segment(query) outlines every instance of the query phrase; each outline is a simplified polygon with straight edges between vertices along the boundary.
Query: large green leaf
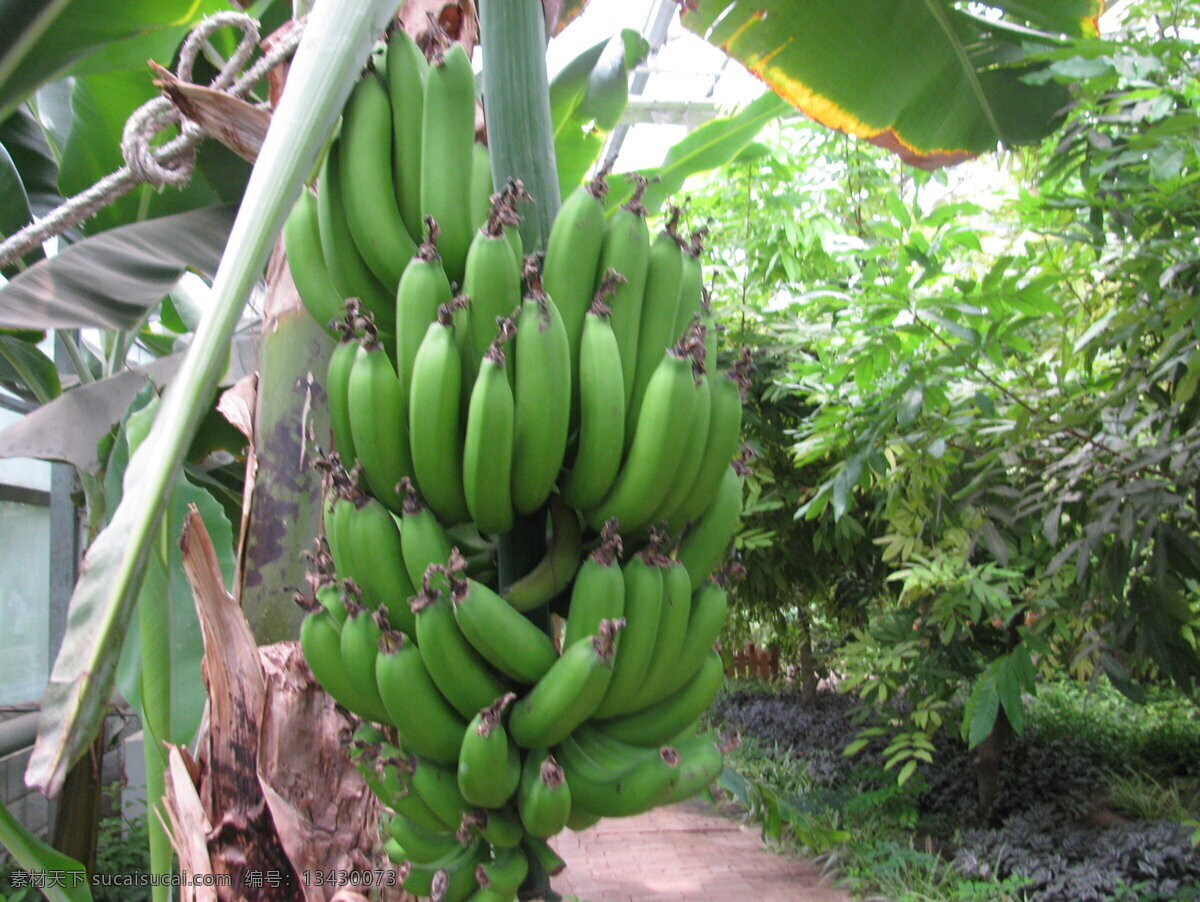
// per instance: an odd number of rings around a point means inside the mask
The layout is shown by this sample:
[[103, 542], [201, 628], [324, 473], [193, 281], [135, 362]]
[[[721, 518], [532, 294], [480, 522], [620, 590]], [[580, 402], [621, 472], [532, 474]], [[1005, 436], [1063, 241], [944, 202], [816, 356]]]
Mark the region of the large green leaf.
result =
[[0, 64], [0, 119], [4, 119], [34, 90], [89, 54], [113, 42], [192, 24], [207, 14], [225, 7], [217, 0], [43, 0], [0, 0]]
[[274, 115], [213, 284], [213, 306], [207, 311], [148, 436], [130, 459], [129, 470], [138, 477], [125, 481], [124, 496], [110, 522], [90, 546], [70, 602], [66, 632], [44, 693], [38, 736], [26, 775], [26, 783], [50, 795], [56, 795], [70, 766], [84, 752], [95, 733], [113, 688], [117, 649], [128, 626], [144, 570], [185, 455], [216, 386], [231, 337], [249, 295], [268, 258], [270, 248], [329, 134], [373, 43], [396, 6], [393, 0], [346, 4], [331, 0], [317, 0], [289, 72], [288, 83]]
[[[175, 744], [190, 744], [200, 721], [206, 697], [200, 670], [204, 649], [192, 593], [185, 575], [178, 540], [190, 508], [195, 505], [210, 535], [227, 585], [231, 585], [234, 571], [233, 530], [220, 503], [181, 473], [172, 492], [165, 527], [165, 542], [155, 544], [139, 597], [139, 605], [148, 600], [166, 615], [164, 650], [167, 660], [156, 662], [153, 669], [169, 674], [169, 722], [154, 729], [155, 734]], [[141, 637], [138, 618], [134, 619], [126, 635], [116, 678], [118, 689], [136, 709], [142, 706], [141, 682], [143, 678]], [[129, 420], [137, 417], [135, 410], [120, 430], [110, 458], [105, 480], [106, 500], [110, 509], [116, 508], [129, 458]], [[144, 392], [134, 406], [150, 403], [150, 397]]]
[[[717, 45], [764, 80], [777, 93], [817, 121], [892, 150], [913, 165], [930, 169], [952, 164], [993, 149], [999, 143], [1026, 143], [1049, 133], [1066, 98], [1065, 87], [1028, 84], [1021, 79], [1032, 70], [1021, 62], [1023, 53], [1013, 28], [961, 10], [948, 0], [699, 0], [682, 14], [685, 26]], [[1042, 37], [1047, 42], [1095, 32], [1095, 19], [1103, 8], [1102, 0], [999, 0], [991, 5], [1024, 20], [1019, 24], [1049, 30]], [[1039, 37], [1025, 29], [1026, 39]]]
[[580, 183], [598, 156], [603, 145], [603, 136], [617, 124], [628, 102], [628, 73], [649, 54], [649, 45], [645, 38], [633, 30], [627, 29], [583, 51], [557, 74], [550, 85], [551, 115], [560, 188], [564, 196]]
[[[125, 164], [120, 148], [126, 120], [142, 104], [158, 95], [148, 68], [100, 73], [76, 79], [71, 92], [72, 121], [62, 159], [58, 187], [66, 197], [79, 193]], [[120, 225], [218, 203], [217, 193], [206, 183], [201, 172], [195, 172], [190, 182], [182, 189], [167, 187], [160, 191], [148, 186], [140, 186], [100, 211], [81, 226], [85, 233], [94, 234]]]
[[69, 246], [54, 257], [32, 265], [0, 290], [0, 327], [31, 329], [94, 327], [129, 329], [155, 306], [188, 268], [212, 275], [216, 271], [236, 210], [223, 204], [116, 228]]
[[29, 200], [15, 163], [5, 146], [0, 141], [0, 198], [4, 199], [0, 206], [0, 235], [10, 235], [26, 225], [31, 219]]
[[91, 902], [92, 898], [86, 872], [81, 863], [58, 851], [30, 831], [14, 817], [4, 804], [0, 802], [0, 842], [20, 867], [28, 872], [39, 872], [44, 874], [53, 871], [61, 871], [65, 875], [62, 881], [48, 881], [42, 892], [52, 902]]
[[57, 188], [58, 164], [37, 120], [26, 110], [19, 110], [0, 123], [0, 139], [11, 157], [19, 174], [33, 212], [37, 215], [42, 215], [60, 204], [62, 199]]
[[[732, 160], [750, 143], [766, 124], [789, 109], [787, 104], [769, 90], [732, 116], [709, 121], [689, 134], [669, 149], [661, 166], [640, 172], [650, 180], [643, 201], [648, 210], [657, 211], [668, 197], [680, 190], [688, 176], [716, 168]], [[605, 202], [613, 209], [628, 199], [632, 192], [632, 182], [613, 178]]]
[[[169, 384], [182, 362], [184, 352], [176, 352], [135, 369], [128, 369], [59, 394], [49, 403], [42, 404], [0, 433], [0, 458], [25, 457], [69, 463], [85, 473], [99, 473], [103, 465], [96, 445], [113, 430], [137, 395], [151, 383], [160, 390]], [[257, 367], [257, 338], [245, 336], [234, 340], [229, 367], [222, 381], [223, 385], [230, 384]], [[194, 460], [209, 452], [219, 436], [201, 435], [189, 453], [189, 459]], [[57, 371], [49, 358], [41, 354], [41, 360], [33, 359], [42, 378], [57, 384]], [[7, 380], [5, 359], [0, 354], [0, 380]], [[0, 344], [16, 339], [3, 335]]]
[[22, 397], [44, 403], [60, 394], [62, 389], [57, 369], [53, 361], [37, 347], [35, 341], [26, 341], [16, 335], [6, 334], [0, 336], [0, 384]]

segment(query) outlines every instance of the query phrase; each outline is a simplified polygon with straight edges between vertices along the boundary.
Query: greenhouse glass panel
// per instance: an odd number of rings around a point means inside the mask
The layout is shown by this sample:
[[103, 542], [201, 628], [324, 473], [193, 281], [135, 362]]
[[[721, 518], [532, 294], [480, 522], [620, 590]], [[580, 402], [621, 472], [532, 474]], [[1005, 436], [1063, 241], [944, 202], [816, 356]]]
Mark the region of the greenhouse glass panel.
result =
[[48, 673], [48, 618], [50, 510], [44, 507], [0, 500], [0, 548], [4, 549], [0, 563], [0, 620], [5, 626], [4, 654], [0, 658], [0, 704], [15, 704], [40, 698]]

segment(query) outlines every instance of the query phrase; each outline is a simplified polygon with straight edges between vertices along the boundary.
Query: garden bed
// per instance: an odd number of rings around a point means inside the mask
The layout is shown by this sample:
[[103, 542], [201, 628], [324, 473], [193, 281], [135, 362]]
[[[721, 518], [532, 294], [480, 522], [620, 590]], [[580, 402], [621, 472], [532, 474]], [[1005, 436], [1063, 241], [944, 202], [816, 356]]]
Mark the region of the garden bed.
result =
[[923, 765], [905, 787], [896, 786], [894, 771], [883, 770], [885, 738], [849, 758], [842, 751], [861, 729], [859, 703], [851, 696], [820, 692], [815, 704], [804, 704], [796, 691], [752, 684], [731, 687], [714, 708], [714, 719], [741, 733], [745, 745], [729, 762], [738, 776], [726, 781], [763, 820], [768, 832], [822, 855], [863, 894], [881, 893], [883, 898], [1004, 899], [1074, 902], [1115, 899], [1164, 900], [1200, 899], [1200, 848], [1193, 841], [1200, 812], [1200, 713], [1194, 703], [1165, 693], [1138, 707], [1104, 688], [1089, 696], [1069, 683], [1050, 686], [1029, 702], [1029, 723], [1006, 749], [1000, 793], [991, 823], [978, 822], [974, 770], [965, 743], [945, 730], [937, 735], [932, 765]]

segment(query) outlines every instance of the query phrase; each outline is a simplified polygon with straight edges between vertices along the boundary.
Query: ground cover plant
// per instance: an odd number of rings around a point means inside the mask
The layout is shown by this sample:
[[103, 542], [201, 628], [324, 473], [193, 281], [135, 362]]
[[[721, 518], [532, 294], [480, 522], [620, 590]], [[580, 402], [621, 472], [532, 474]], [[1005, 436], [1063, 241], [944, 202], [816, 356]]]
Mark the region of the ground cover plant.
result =
[[870, 709], [850, 695], [825, 690], [806, 703], [798, 687], [733, 683], [714, 708], [713, 720], [743, 736], [743, 747], [733, 754], [727, 787], [763, 822], [765, 831], [786, 844], [818, 854], [862, 896], [890, 899], [1172, 900], [1196, 898], [1200, 881], [1200, 847], [1193, 842], [1194, 820], [1200, 816], [1200, 712], [1190, 700], [1166, 691], [1144, 705], [1133, 704], [1109, 687], [1097, 686], [1090, 694], [1069, 681], [1045, 685], [1030, 705], [1027, 729], [1010, 749], [991, 824], [978, 824], [971, 755], [961, 738], [942, 733], [930, 757], [903, 787], [884, 769], [886, 740], [877, 737], [855, 757], [843, 754]]

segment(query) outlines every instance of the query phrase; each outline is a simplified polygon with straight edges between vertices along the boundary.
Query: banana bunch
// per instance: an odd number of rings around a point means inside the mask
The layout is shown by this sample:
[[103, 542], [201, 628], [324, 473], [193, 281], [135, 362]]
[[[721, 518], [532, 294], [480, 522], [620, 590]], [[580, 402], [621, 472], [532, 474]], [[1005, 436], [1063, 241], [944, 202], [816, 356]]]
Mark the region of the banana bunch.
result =
[[[321, 460], [325, 489], [323, 536], [318, 536], [300, 641], [314, 675], [335, 700], [362, 721], [350, 753], [384, 807], [383, 843], [412, 893], [443, 900], [510, 900], [531, 873], [553, 874], [564, 865], [546, 841], [565, 828], [585, 829], [602, 818], [632, 815], [701, 792], [722, 770], [722, 745], [698, 725], [724, 677], [714, 645], [725, 620], [727, 572], [719, 570], [740, 516], [744, 460], [738, 453], [748, 354], [717, 370], [716, 331], [703, 286], [701, 232], [684, 240], [675, 207], [652, 240], [642, 202], [644, 179], [621, 209], [605, 212], [605, 174], [566, 197], [543, 254], [524, 258], [517, 227], [527, 195], [515, 181], [494, 193], [487, 149], [474, 141], [475, 83], [469, 60], [458, 45], [429, 59], [399, 30], [353, 91], [312, 191], [304, 191], [285, 226], [285, 242], [294, 279], [306, 308], [340, 337], [325, 374], [333, 450]], [[537, 544], [524, 574], [501, 585], [499, 548]]]

